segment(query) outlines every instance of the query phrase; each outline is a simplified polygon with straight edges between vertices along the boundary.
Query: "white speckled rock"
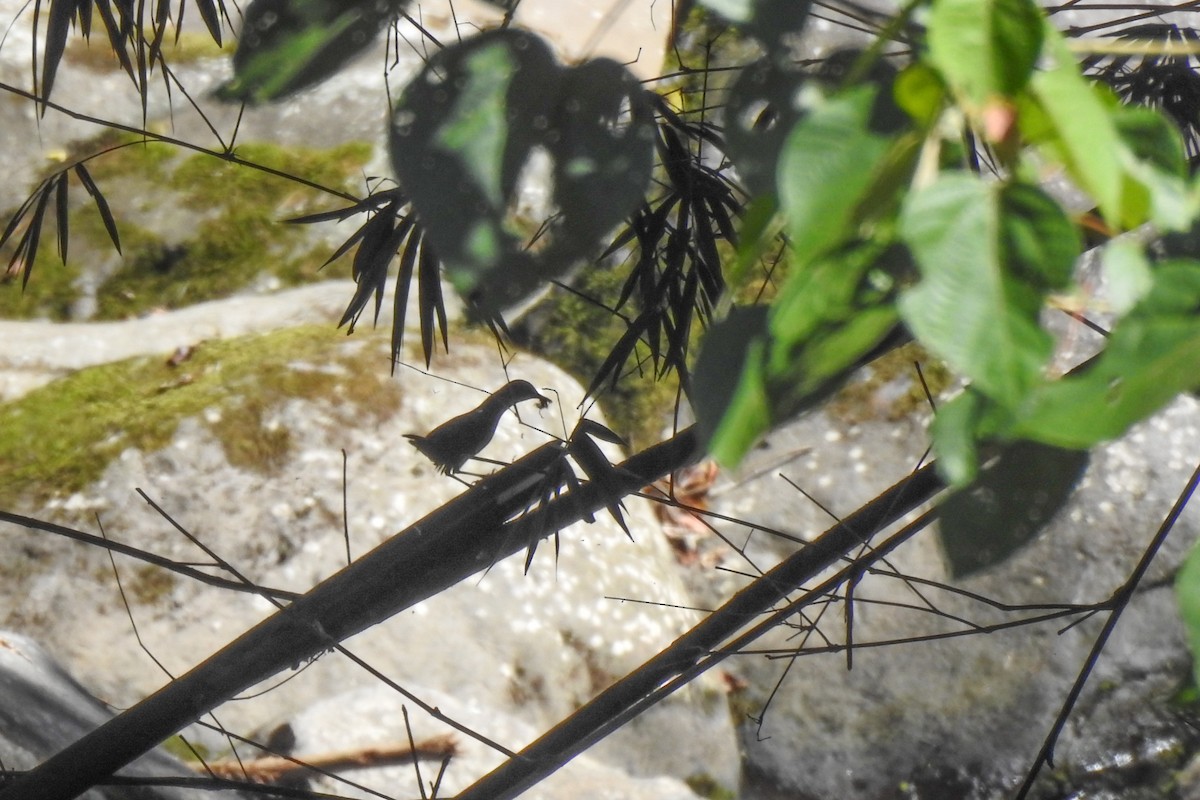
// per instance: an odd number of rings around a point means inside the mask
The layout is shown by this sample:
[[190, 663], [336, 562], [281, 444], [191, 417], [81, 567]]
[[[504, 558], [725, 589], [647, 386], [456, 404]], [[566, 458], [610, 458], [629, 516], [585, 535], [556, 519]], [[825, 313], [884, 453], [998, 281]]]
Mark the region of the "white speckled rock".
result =
[[[747, 657], [726, 662], [750, 687], [744, 699], [755, 717], [771, 696], [761, 729], [752, 722], [742, 724], [750, 797], [793, 796], [863, 798], [898, 797], [896, 786], [910, 786], [913, 797], [1008, 798], [1023, 778], [1098, 633], [1103, 614], [1064, 631], [1071, 619], [1052, 619], [1037, 625], [916, 644], [868, 647], [864, 644], [969, 629], [1053, 610], [1003, 611], [971, 598], [885, 575], [867, 575], [855, 590], [853, 669], [848, 671], [844, 652], [834, 651], [781, 660]], [[958, 584], [962, 589], [1009, 604], [1084, 604], [1106, 601], [1129, 574], [1185, 484], [1200, 452], [1200, 402], [1185, 396], [1119, 440], [1098, 448], [1074, 496], [1041, 537], [1006, 562]], [[1200, 533], [1200, 510], [1193, 502], [1180, 519], [1113, 635], [1056, 751], [1057, 775], [1109, 797], [1164, 797], [1134, 791], [1168, 779], [1195, 745], [1194, 731], [1170, 698], [1189, 677], [1191, 663], [1169, 578]], [[832, 525], [827, 514], [781, 479], [783, 474], [837, 514], [846, 515], [916, 466], [928, 443], [921, 420], [847, 422], [820, 411], [774, 433], [737, 476], [715, 489], [715, 508], [807, 540]], [[816, 649], [845, 642], [844, 602], [807, 610], [818, 630], [781, 629], [756, 645], [786, 653], [803, 644]], [[948, 579], [932, 530], [927, 530], [889, 556], [888, 568], [934, 582]], [[750, 535], [749, 554], [765, 569], [795, 545], [760, 532]], [[722, 531], [734, 542], [747, 538], [746, 529], [723, 524]], [[944, 617], [928, 612], [930, 602]]]
[[[501, 753], [432, 719], [391, 689], [379, 686], [356, 690], [322, 700], [288, 721], [296, 740], [292, 755], [299, 757], [351, 747], [372, 748], [409, 742], [404, 716], [406, 711], [415, 742], [452, 732], [457, 751], [441, 778], [438, 796], [452, 797], [505, 759]], [[696, 796], [680, 779], [663, 777], [640, 777], [586, 755], [576, 759], [521, 796], [527, 800], [695, 800]], [[495, 740], [510, 745], [532, 741], [539, 732], [519, 715], [429, 688], [410, 685], [406, 687], [448, 715]], [[358, 785], [353, 787], [331, 778], [314, 779], [309, 788], [366, 800], [375, 797], [368, 789], [394, 796], [418, 796], [417, 777], [411, 763], [399, 766], [344, 770], [339, 774]], [[440, 766], [436, 761], [422, 762], [421, 775], [428, 789]]]
[[[559, 398], [569, 428], [582, 389], [556, 368], [522, 356], [510, 361], [507, 377], [492, 346], [462, 343], [441, 360], [437, 377], [402, 368], [385, 391], [394, 394], [394, 416], [350, 415], [337, 398], [288, 401], [264, 414], [264, 423], [288, 430], [291, 445], [287, 462], [270, 474], [232, 466], [203, 417], [183, 420], [169, 445], [155, 453], [127, 449], [93, 486], [34, 514], [73, 518], [94, 531], [90, 516], [99, 512], [108, 536], [179, 559], [208, 560], [133, 494], [140, 488], [242, 573], [271, 586], [302, 592], [345, 564], [342, 524], [342, 449], [348, 453], [350, 550], [357, 557], [462, 491], [459, 482], [438, 473], [401, 435], [426, 430], [478, 404], [483, 395], [476, 387], [497, 388], [509, 378], [525, 378]], [[548, 727], [663, 647], [696, 621], [657, 522], [643, 501], [630, 500], [626, 513], [634, 543], [606, 516], [564, 531], [557, 566], [552, 543], [543, 544], [528, 576], [523, 574], [521, 554], [347, 642], [352, 651], [401, 684], [420, 684], [520, 720], [535, 731]], [[130, 704], [162, 683], [164, 676], [136, 643], [105, 555], [66, 541], [0, 525], [0, 547], [7, 562], [29, 565], [3, 584], [3, 623], [40, 638], [93, 691], [119, 705]], [[633, 776], [703, 777], [736, 788], [741, 766], [725, 696], [708, 680], [699, 682], [596, 747], [591, 754]], [[143, 642], [176, 675], [202, 660], [272, 610], [261, 598], [225, 592], [176, 578], [150, 599], [135, 589], [150, 579], [144, 565], [117, 559]], [[342, 657], [328, 655], [253, 692], [255, 700], [231, 703], [216, 712], [223, 724], [244, 730], [297, 713], [316, 702], [378, 681]], [[507, 413], [494, 440], [480, 455], [510, 461], [546, 440], [545, 430], [562, 435], [558, 407], [521, 409], [521, 421]], [[330, 336], [342, 348], [378, 347], [383, 370], [388, 345], [384, 335]]]

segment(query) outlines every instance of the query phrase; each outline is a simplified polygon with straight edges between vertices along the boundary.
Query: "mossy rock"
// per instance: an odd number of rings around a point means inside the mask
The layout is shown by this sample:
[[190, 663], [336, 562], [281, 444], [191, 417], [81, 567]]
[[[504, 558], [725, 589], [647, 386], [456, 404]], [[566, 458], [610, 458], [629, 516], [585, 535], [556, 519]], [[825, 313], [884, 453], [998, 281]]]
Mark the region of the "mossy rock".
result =
[[[162, 38], [161, 49], [163, 58], [172, 68], [216, 58], [228, 57], [236, 40], [227, 38], [223, 45], [218, 45], [206, 31], [192, 31], [178, 32], [171, 26]], [[70, 38], [67, 45], [64, 60], [69, 67], [76, 69], [88, 69], [93, 71], [120, 70], [122, 66], [102, 30], [90, 40], [79, 37]], [[153, 39], [152, 31], [145, 30], [146, 38]]]
[[[559, 366], [587, 387], [626, 329], [626, 321], [608, 309], [615, 304], [626, 276], [624, 270], [590, 265], [578, 275], [571, 290], [554, 286], [521, 325], [513, 327], [514, 339], [523, 347]], [[676, 375], [656, 376], [651, 365], [643, 363], [641, 369], [626, 366], [616, 385], [607, 382], [598, 393], [597, 400], [610, 426], [627, 440], [634, 452], [659, 441], [673, 411], [678, 391], [678, 381]]]
[[[25, 282], [25, 272], [20, 268], [0, 274], [0, 319], [41, 319], [64, 320], [69, 318], [78, 293], [75, 283], [79, 277], [79, 267], [73, 262], [64, 265], [54, 256], [40, 251], [34, 269], [38, 279]], [[0, 254], [4, 259], [11, 258], [11, 253]]]
[[286, 401], [336, 397], [338, 411], [355, 424], [394, 412], [400, 401], [400, 389], [381, 367], [381, 353], [386, 352], [381, 335], [367, 333], [350, 340], [327, 326], [306, 326], [259, 335], [200, 343], [189, 359], [172, 367], [166, 357], [141, 357], [85, 369], [40, 388], [15, 401], [0, 405], [0, 506], [32, 505], [79, 491], [100, 477], [109, 463], [128, 447], [150, 452], [168, 445], [182, 419], [200, 417], [222, 444], [231, 464], [271, 474], [288, 459], [293, 444], [290, 432], [272, 419]]
[[921, 413], [932, 412], [930, 397], [934, 401], [955, 383], [956, 377], [945, 363], [933, 356], [918, 343], [910, 342], [877, 359], [861, 371], [830, 399], [827, 408], [831, 415], [848, 424], [856, 424], [876, 419], [895, 421]]
[[[62, 156], [67, 164], [89, 156], [87, 167], [112, 210], [122, 242], [118, 256], [93, 201], [73, 177], [69, 185], [69, 262], [62, 266], [54, 243], [58, 236], [53, 208], [46, 214], [39, 251], [27, 286], [22, 287], [20, 273], [0, 279], [0, 318], [72, 319], [86, 270], [95, 288], [95, 319], [120, 319], [227, 297], [261, 280], [282, 287], [349, 274], [347, 259], [321, 270], [331, 246], [318, 242], [309, 226], [288, 225], [283, 220], [348, 202], [283, 176], [288, 174], [336, 192], [349, 192], [361, 179], [362, 170], [371, 156], [371, 145], [353, 142], [326, 150], [290, 148], [258, 143], [238, 146], [236, 156], [260, 166], [259, 170], [211, 155], [190, 153], [159, 142], [144, 142], [125, 134], [109, 132]], [[11, 244], [0, 257], [11, 258]]]

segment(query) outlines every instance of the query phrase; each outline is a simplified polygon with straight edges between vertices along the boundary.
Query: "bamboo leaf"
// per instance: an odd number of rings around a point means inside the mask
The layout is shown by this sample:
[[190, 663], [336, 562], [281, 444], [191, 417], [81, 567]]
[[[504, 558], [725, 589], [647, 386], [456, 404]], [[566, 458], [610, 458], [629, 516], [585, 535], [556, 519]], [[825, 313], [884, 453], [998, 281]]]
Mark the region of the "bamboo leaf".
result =
[[21, 205], [8, 221], [4, 231], [0, 236], [0, 247], [2, 247], [19, 228], [22, 222], [32, 210], [38, 201], [43, 190], [43, 186], [40, 183], [29, 196], [23, 201]]
[[79, 179], [86, 190], [93, 200], [107, 232], [117, 252], [121, 254], [121, 247], [118, 229], [114, 218], [107, 201], [90, 175], [83, 163], [79, 162], [74, 168]]
[[214, 42], [219, 46], [223, 46], [223, 33], [219, 15], [224, 12], [223, 0], [195, 0], [200, 15]]
[[14, 260], [19, 257], [24, 259], [24, 268], [22, 286], [26, 286], [36, 260], [44, 218], [51, 193], [51, 183], [48, 179], [39, 188], [37, 204], [33, 209], [29, 224], [21, 240], [18, 244]]
[[67, 260], [69, 240], [69, 230], [68, 187], [67, 183], [68, 173], [64, 171], [55, 176], [56, 214], [57, 240], [60, 261], [65, 264]]
[[443, 346], [448, 352], [447, 319], [442, 294], [440, 260], [429, 245], [427, 238], [423, 236], [418, 266], [418, 300], [420, 311], [420, 326], [424, 358], [427, 366], [431, 363], [435, 340], [440, 329]]
[[401, 349], [405, 328], [407, 307], [414, 270], [420, 248], [421, 238], [419, 228], [414, 226], [401, 246], [399, 265], [394, 294], [393, 321], [391, 340], [391, 356], [393, 364], [393, 371], [401, 356]]
[[[79, 6], [90, 4], [90, 0], [51, 0], [46, 31], [46, 42], [42, 57], [41, 97], [46, 100], [50, 97], [65, 49], [68, 33]], [[39, 11], [43, 0], [36, 0], [34, 14], [34, 48], [36, 53], [36, 43]]]

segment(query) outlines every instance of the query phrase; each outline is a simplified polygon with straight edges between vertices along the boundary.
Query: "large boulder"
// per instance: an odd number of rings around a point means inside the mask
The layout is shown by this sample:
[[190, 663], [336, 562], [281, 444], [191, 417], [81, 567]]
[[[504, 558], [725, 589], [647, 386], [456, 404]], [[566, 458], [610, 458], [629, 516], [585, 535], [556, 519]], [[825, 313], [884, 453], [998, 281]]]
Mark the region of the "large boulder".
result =
[[[853, 661], [847, 655], [847, 604], [844, 592], [813, 605], [753, 645], [754, 653], [725, 662], [746, 687], [738, 696], [750, 797], [937, 798], [1008, 798], [1024, 779], [1110, 611], [1106, 605], [1125, 583], [1189, 479], [1200, 444], [1196, 399], [1184, 397], [1116, 441], [1098, 448], [1072, 498], [1042, 535], [1006, 561], [968, 578], [951, 577], [931, 527], [903, 545], [853, 588]], [[1176, 772], [1200, 746], [1191, 712], [1174, 697], [1190, 680], [1190, 658], [1172, 588], [1172, 576], [1200, 532], [1200, 510], [1187, 506], [1134, 595], [1098, 661], [1033, 796], [1183, 797]], [[917, 381], [911, 368], [888, 374], [886, 362], [852, 388], [856, 403], [834, 405], [773, 433], [736, 474], [723, 477], [709, 493], [713, 509], [759, 526], [718, 525], [727, 540], [738, 543], [755, 569], [765, 569], [835, 522], [914, 469], [927, 456], [926, 415], [907, 408], [901, 419], [890, 418]], [[729, 574], [717, 579], [719, 594], [738, 588]], [[726, 551], [726, 566], [746, 571], [745, 563]], [[772, 536], [772, 528], [795, 539]]]
[[[557, 401], [543, 413], [530, 403], [507, 415], [484, 457], [507, 462], [572, 427], [582, 389], [558, 369], [524, 356], [501, 360], [492, 342], [460, 340], [434, 373], [400, 366], [390, 379], [387, 336], [363, 332], [347, 338], [328, 325], [198, 343], [188, 359], [171, 366], [174, 339], [162, 327], [173, 315], [103, 328], [125, 340], [162, 343], [158, 355], [84, 369], [0, 407], [8, 430], [54, 431], [32, 455], [3, 505], [19, 504], [31, 515], [74, 524], [184, 563], [212, 561], [136, 495], [137, 488], [242, 574], [266, 586], [303, 592], [357, 557], [461, 492], [459, 480], [439, 474], [402, 436], [426, 431], [473, 406], [511, 377], [526, 378]], [[401, 686], [417, 685], [512, 718], [534, 732], [548, 727], [665, 646], [697, 620], [646, 502], [630, 500], [625, 512], [633, 542], [607, 516], [563, 531], [560, 550], [543, 544], [526, 575], [523, 555], [499, 561], [474, 578], [346, 642], [351, 650]], [[125, 707], [199, 662], [273, 610], [261, 597], [224, 591], [118, 555], [114, 568], [104, 551], [4, 524], [0, 544], [7, 567], [1, 624], [38, 638], [99, 696]], [[724, 693], [715, 682], [700, 681], [593, 749], [593, 756], [634, 777], [665, 776], [736, 788], [741, 764]], [[376, 678], [341, 657], [325, 655], [215, 711], [222, 724], [247, 733], [351, 690], [378, 686]], [[227, 746], [219, 737], [198, 730], [191, 735], [213, 753]], [[57, 403], [85, 384], [90, 387], [79, 403]], [[472, 462], [470, 472], [492, 471], [488, 462]], [[70, 330], [47, 324], [46, 339]], [[164, 434], [155, 440], [137, 438], [151, 428]], [[518, 750], [525, 734], [503, 745]]]
[[[115, 712], [93, 696], [50, 655], [28, 636], [0, 630], [0, 759], [7, 770], [27, 770], [110, 719]], [[200, 789], [193, 790], [153, 785], [115, 785], [93, 788], [81, 796], [82, 800], [200, 800], [211, 795], [211, 791]], [[160, 748], [145, 755], [117, 774], [121, 778], [144, 779], [198, 778], [197, 773]], [[244, 796], [233, 791], [222, 795], [234, 800]]]

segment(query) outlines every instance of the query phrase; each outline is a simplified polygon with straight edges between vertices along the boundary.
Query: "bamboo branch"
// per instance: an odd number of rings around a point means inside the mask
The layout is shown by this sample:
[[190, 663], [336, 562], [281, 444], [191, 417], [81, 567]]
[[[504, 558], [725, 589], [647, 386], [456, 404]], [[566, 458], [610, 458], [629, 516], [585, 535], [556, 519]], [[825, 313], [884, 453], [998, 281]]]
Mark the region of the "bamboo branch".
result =
[[691, 428], [630, 458], [618, 468], [616, 480], [603, 486], [589, 482], [509, 524], [505, 523], [537, 502], [547, 474], [559, 474], [562, 454], [560, 442], [547, 444], [486, 479], [392, 538], [245, 633], [204, 662], [7, 785], [0, 793], [0, 800], [70, 800], [116, 772], [194, 720], [249, 687], [302, 662], [487, 568], [490, 564], [600, 510], [690, 462], [696, 454], [696, 436]]
[[[629, 675], [604, 691], [548, 732], [457, 796], [456, 800], [504, 800], [515, 797], [548, 776], [596, 742], [723, 659], [728, 652], [716, 653], [727, 640], [816, 576], [870, 541], [871, 537], [935, 495], [944, 487], [931, 464], [913, 473], [744, 588], [719, 609]], [[754, 636], [762, 635], [804, 604], [813, 602], [829, 590], [827, 583], [772, 615], [770, 624], [762, 623], [753, 629]], [[926, 524], [927, 518], [893, 537], [887, 545], [858, 556], [847, 569], [860, 570]], [[740, 647], [754, 638], [748, 635], [738, 639]]]
[[308, 755], [302, 758], [270, 755], [252, 759], [227, 759], [192, 765], [196, 771], [223, 778], [248, 780], [252, 782], [266, 784], [303, 776], [313, 769], [327, 771], [386, 766], [411, 763], [413, 758], [439, 761], [459, 754], [455, 738], [451, 733], [428, 738], [419, 742], [413, 747], [407, 743], [359, 748]]

